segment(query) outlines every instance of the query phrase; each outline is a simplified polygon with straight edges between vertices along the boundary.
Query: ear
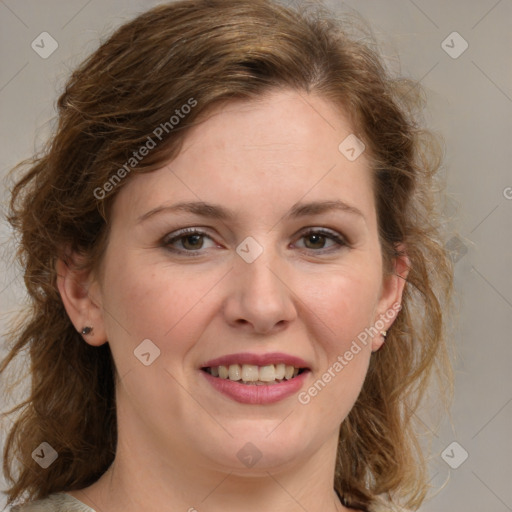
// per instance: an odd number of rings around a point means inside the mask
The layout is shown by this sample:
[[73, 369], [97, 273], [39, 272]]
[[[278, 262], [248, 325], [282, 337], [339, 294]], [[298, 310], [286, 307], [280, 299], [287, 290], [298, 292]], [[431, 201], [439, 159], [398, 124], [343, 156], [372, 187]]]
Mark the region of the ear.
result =
[[[63, 304], [70, 319], [77, 331], [81, 333], [87, 343], [94, 346], [99, 346], [103, 344], [107, 341], [103, 317], [103, 313], [100, 302], [101, 298], [99, 284], [95, 280], [91, 271], [81, 269], [74, 264], [76, 257], [70, 257], [68, 263], [61, 259], [58, 259], [56, 264], [57, 280], [57, 285]], [[92, 331], [86, 334], [82, 334], [83, 327], [91, 327]]]
[[380, 349], [385, 340], [384, 336], [380, 334], [380, 331], [387, 331], [392, 325], [401, 308], [402, 298], [403, 292], [410, 267], [410, 261], [407, 255], [403, 244], [399, 244], [396, 248], [392, 271], [389, 275], [384, 276], [381, 294], [376, 311], [373, 325], [378, 332], [372, 339], [372, 351], [376, 351]]

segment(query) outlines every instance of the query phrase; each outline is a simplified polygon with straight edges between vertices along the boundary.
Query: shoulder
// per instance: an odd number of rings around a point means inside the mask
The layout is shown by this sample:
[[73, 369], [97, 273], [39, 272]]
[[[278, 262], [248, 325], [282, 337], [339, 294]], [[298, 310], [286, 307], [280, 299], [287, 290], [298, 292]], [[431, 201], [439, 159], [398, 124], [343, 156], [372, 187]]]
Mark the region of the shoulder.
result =
[[95, 512], [95, 511], [69, 494], [63, 493], [54, 493], [43, 499], [37, 500], [20, 505], [17, 505], [11, 508], [11, 512]]

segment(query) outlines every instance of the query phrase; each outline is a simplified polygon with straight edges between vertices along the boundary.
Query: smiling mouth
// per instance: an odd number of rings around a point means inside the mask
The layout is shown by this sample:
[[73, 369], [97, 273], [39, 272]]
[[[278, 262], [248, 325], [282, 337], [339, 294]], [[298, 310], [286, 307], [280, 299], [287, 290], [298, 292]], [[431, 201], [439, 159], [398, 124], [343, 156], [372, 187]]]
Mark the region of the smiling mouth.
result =
[[241, 365], [237, 364], [232, 364], [228, 366], [220, 366], [204, 367], [200, 369], [214, 377], [221, 379], [233, 381], [248, 385], [257, 385], [257, 386], [278, 384], [284, 381], [288, 381], [309, 370], [306, 368], [300, 368], [282, 363], [260, 366], [245, 364]]

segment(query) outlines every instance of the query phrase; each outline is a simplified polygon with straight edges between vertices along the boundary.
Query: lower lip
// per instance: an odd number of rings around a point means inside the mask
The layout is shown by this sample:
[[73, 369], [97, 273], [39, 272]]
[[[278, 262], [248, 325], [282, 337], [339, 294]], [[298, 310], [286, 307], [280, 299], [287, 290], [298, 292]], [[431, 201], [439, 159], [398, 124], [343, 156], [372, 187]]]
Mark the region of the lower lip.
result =
[[265, 385], [249, 385], [227, 379], [223, 379], [215, 377], [204, 371], [200, 370], [209, 383], [218, 391], [232, 399], [240, 403], [261, 405], [274, 403], [284, 399], [298, 392], [303, 385], [305, 379], [309, 373], [308, 369], [295, 377], [289, 380], [285, 380], [281, 383]]

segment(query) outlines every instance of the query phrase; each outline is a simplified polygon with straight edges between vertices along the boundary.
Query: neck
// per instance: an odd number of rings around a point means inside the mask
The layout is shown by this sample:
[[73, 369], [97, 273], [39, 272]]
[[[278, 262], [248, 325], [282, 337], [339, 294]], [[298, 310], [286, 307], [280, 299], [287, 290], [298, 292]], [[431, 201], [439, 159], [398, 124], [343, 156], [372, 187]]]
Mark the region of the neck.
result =
[[142, 510], [158, 510], [164, 512], [179, 510], [190, 512], [237, 510], [248, 512], [260, 512], [267, 509], [276, 512], [316, 512], [349, 512], [348, 508], [342, 505], [333, 489], [334, 463], [331, 454], [336, 451], [328, 442], [307, 461], [283, 467], [243, 473], [238, 470], [220, 470], [184, 461], [176, 464], [163, 458], [161, 453], [156, 455], [138, 442], [128, 442], [119, 439], [115, 461], [99, 480], [88, 488], [69, 493], [99, 512], [138, 512]]
[[177, 432], [170, 438], [166, 432], [158, 434], [148, 426], [143, 418], [120, 405], [118, 411], [118, 438], [115, 461], [99, 480], [87, 488], [69, 493], [98, 512], [139, 512], [143, 510], [202, 512], [223, 512], [227, 510], [243, 510], [247, 512], [260, 512], [267, 509], [276, 512], [344, 512], [350, 510], [341, 504], [333, 488], [338, 435], [337, 429], [326, 435], [322, 444], [318, 446], [302, 446], [297, 457], [283, 458], [279, 444], [271, 444], [271, 438], [262, 437], [260, 447], [265, 453], [261, 460], [249, 469], [241, 466], [237, 457], [231, 457], [246, 441], [234, 442], [233, 436], [226, 440], [225, 446], [212, 434], [211, 454], [198, 452], [196, 445], [190, 443], [186, 432]]

